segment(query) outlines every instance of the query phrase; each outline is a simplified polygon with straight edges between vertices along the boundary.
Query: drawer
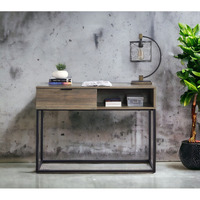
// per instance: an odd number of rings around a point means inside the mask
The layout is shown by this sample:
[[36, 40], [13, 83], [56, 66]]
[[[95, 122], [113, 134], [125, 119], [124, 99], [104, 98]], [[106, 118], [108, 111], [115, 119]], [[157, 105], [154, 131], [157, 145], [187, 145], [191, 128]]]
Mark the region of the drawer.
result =
[[97, 105], [97, 90], [95, 89], [84, 89], [86, 88], [81, 89], [77, 89], [59, 88], [44, 88], [37, 88], [36, 95], [36, 109], [53, 109], [57, 110], [62, 109], [74, 110], [95, 109], [96, 109]]

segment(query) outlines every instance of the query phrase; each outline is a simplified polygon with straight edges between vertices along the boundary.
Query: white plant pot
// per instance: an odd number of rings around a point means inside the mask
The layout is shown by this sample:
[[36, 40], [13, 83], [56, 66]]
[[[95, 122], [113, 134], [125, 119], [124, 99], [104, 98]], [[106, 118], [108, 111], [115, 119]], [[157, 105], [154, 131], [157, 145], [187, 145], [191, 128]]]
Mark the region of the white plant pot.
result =
[[58, 78], [67, 78], [68, 76], [68, 72], [65, 70], [57, 70], [59, 71], [54, 71], [52, 74], [53, 77]]

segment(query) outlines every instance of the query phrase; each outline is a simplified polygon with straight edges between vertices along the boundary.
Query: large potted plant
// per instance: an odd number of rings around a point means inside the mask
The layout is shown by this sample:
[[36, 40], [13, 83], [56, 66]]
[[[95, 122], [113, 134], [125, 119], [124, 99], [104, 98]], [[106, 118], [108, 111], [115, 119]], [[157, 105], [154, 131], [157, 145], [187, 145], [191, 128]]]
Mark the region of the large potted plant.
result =
[[198, 107], [200, 110], [200, 24], [198, 24], [193, 28], [183, 23], [179, 23], [180, 33], [179, 31], [180, 36], [178, 39], [181, 44], [178, 46], [182, 49], [182, 53], [175, 56], [177, 58], [181, 60], [181, 64], [184, 66], [182, 70], [177, 72], [177, 75], [180, 79], [180, 83], [185, 86], [186, 90], [182, 95], [180, 99], [180, 103], [185, 106], [191, 104], [191, 109], [192, 123], [191, 132], [189, 140], [183, 140], [179, 151], [179, 155], [181, 162], [182, 160], [183, 165], [189, 169], [200, 169], [200, 141], [196, 140], [196, 126]]

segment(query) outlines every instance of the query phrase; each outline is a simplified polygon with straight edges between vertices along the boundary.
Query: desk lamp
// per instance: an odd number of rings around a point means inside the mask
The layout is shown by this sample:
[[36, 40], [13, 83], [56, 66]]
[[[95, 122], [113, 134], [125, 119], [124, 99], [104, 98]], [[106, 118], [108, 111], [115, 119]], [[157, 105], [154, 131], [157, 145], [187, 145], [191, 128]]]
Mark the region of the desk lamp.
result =
[[[145, 84], [144, 85], [148, 84], [148, 85], [152, 84], [152, 82], [147, 80], [145, 82], [144, 79], [149, 77], [155, 73], [158, 69], [161, 63], [161, 56], [162, 58], [161, 50], [157, 42], [153, 39], [149, 37], [145, 36], [144, 36], [141, 34], [139, 34], [139, 41], [131, 41], [130, 44], [130, 61], [133, 62], [151, 62], [152, 58], [152, 41], [155, 43], [158, 48], [159, 52], [159, 62], [157, 66], [153, 72], [148, 75], [144, 76], [143, 75], [139, 75], [139, 80], [137, 81], [132, 81], [131, 84], [133, 84], [137, 85], [137, 84], [141, 85]], [[150, 40], [151, 41], [144, 41], [141, 39], [146, 38]]]

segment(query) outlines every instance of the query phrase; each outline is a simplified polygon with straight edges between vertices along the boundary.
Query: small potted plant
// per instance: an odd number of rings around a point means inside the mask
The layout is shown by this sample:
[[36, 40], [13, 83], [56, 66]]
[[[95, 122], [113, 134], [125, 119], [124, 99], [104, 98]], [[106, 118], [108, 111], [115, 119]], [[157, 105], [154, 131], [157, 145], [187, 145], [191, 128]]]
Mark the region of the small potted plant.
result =
[[67, 78], [68, 76], [68, 72], [64, 69], [66, 69], [66, 65], [64, 64], [60, 64], [60, 63], [56, 65], [57, 71], [54, 71], [52, 74], [53, 77], [58, 78]]
[[179, 151], [179, 155], [180, 159], [185, 167], [189, 169], [200, 169], [200, 141], [196, 140], [196, 126], [198, 107], [200, 110], [200, 24], [198, 24], [193, 28], [183, 23], [179, 23], [180, 33], [179, 31], [180, 36], [178, 39], [181, 44], [179, 46], [183, 52], [174, 57], [181, 60], [181, 64], [185, 67], [183, 69], [177, 72], [177, 75], [180, 79], [180, 83], [183, 84], [186, 89], [184, 93], [180, 98], [180, 103], [185, 106], [189, 105], [191, 101], [191, 105], [192, 125], [190, 137], [188, 140], [183, 140]]

